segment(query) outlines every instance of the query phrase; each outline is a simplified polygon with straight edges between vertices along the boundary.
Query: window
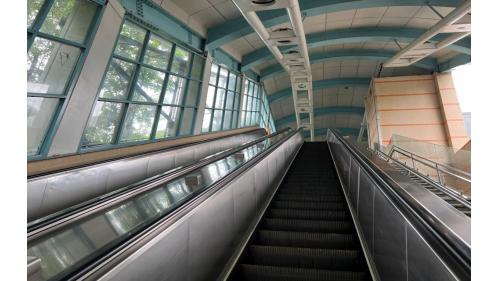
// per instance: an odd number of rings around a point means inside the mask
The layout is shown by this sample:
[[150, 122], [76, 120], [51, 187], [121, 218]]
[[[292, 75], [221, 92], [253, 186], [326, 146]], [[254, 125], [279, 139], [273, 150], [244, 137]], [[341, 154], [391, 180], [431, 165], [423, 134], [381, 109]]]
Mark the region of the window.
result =
[[260, 89], [260, 85], [253, 81], [247, 78], [244, 82], [243, 96], [243, 104], [241, 113], [240, 118], [240, 126], [243, 127], [256, 125], [260, 124], [260, 117], [261, 99], [262, 93]]
[[129, 21], [125, 21], [123, 25], [105, 76], [102, 82], [98, 98], [88, 122], [82, 140], [82, 149], [105, 145], [114, 145], [142, 141], [149, 141], [183, 135], [191, 135], [197, 110], [199, 90], [200, 92], [204, 58], [185, 49]]
[[53, 124], [69, 92], [73, 81], [77, 74], [77, 67], [83, 60], [90, 43], [91, 31], [101, 9], [100, 5], [93, 1], [81, 0], [28, 0], [27, 13], [28, 52], [27, 57], [27, 131], [28, 136], [27, 155], [31, 157], [45, 153], [42, 149], [48, 145], [45, 145], [48, 133], [53, 130]]
[[241, 75], [240, 75], [214, 63], [211, 67], [211, 71], [209, 81], [209, 85], [208, 89], [202, 128], [202, 132], [225, 130], [236, 128], [240, 102]]

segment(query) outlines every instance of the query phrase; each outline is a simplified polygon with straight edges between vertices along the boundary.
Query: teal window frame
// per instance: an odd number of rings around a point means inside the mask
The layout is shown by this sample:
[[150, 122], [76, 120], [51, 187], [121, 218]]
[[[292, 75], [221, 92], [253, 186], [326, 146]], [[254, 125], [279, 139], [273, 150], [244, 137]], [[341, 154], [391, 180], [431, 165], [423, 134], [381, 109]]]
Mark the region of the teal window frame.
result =
[[[210, 87], [215, 88], [214, 97], [211, 106], [205, 106], [205, 111], [210, 111], [210, 117], [208, 126], [208, 130], [203, 130], [205, 123], [202, 127], [202, 133], [227, 130], [238, 128], [238, 121], [240, 113], [240, 107], [242, 95], [241, 95], [243, 76], [242, 74], [214, 61], [211, 67], [217, 67], [217, 71], [215, 83], [210, 82], [210, 76], [208, 79], [208, 86], [207, 91], [209, 91]], [[215, 112], [218, 110], [222, 111], [220, 123], [220, 129], [213, 128]], [[222, 107], [216, 107], [217, 99], [217, 94], [219, 90], [224, 91], [224, 103]], [[220, 79], [221, 70], [226, 70], [228, 74], [225, 84], [221, 86]], [[233, 104], [229, 109], [227, 103], [227, 98], [230, 91], [233, 95]], [[231, 75], [235, 75], [235, 85], [233, 89], [229, 88]], [[229, 120], [229, 126], [226, 126], [226, 112], [231, 112], [231, 117]], [[203, 123], [206, 121], [204, 118]]]
[[[109, 59], [107, 68], [102, 78], [92, 110], [87, 121], [86, 128], [89, 124], [91, 116], [98, 102], [109, 102], [123, 104], [123, 109], [121, 110], [119, 123], [111, 143], [98, 144], [86, 146], [84, 142], [86, 129], [82, 134], [78, 152], [88, 152], [106, 150], [110, 149], [157, 142], [192, 135], [194, 131], [197, 113], [199, 109], [200, 95], [202, 84], [204, 66], [206, 62], [206, 58], [194, 49], [163, 33], [151, 30], [151, 28], [129, 15], [127, 13], [122, 22], [119, 33], [120, 34], [125, 23], [128, 22], [143, 29], [146, 33], [142, 46], [139, 51], [138, 59], [134, 60], [114, 53], [120, 39], [120, 35], [118, 35], [114, 45], [113, 52]], [[155, 106], [156, 110], [150, 134], [148, 140], [141, 140], [121, 142], [121, 137], [123, 133], [123, 127], [130, 105], [140, 105]], [[100, 93], [104, 83], [111, 63], [115, 58], [124, 62], [134, 64], [134, 70], [128, 84], [125, 99], [117, 99], [100, 97]], [[161, 89], [160, 97], [157, 102], [133, 101], [133, 95], [140, 71], [143, 67], [152, 70], [161, 72], [165, 74]], [[163, 69], [148, 64], [143, 61], [151, 34], [171, 44], [170, 53], [167, 68]], [[156, 135], [162, 107], [166, 106], [178, 107], [180, 111], [176, 126], [175, 135], [156, 139]], [[167, 91], [167, 85], [171, 76], [175, 76], [186, 81], [182, 94], [182, 101], [178, 104], [161, 103]], [[177, 47], [189, 52], [189, 63], [187, 71], [187, 75], [183, 75], [171, 72], [172, 62], [174, 58]], [[189, 133], [180, 135], [182, 122], [186, 109], [193, 109], [192, 118]], [[192, 81], [199, 83], [194, 105], [186, 105], [189, 88]], [[194, 61], [195, 55], [202, 61], [199, 79], [192, 78]]]
[[58, 37], [41, 31], [42, 26], [47, 17], [51, 8], [56, 0], [45, 0], [38, 12], [30, 27], [27, 27], [27, 52], [29, 52], [36, 38], [42, 38], [60, 44], [66, 45], [80, 49], [80, 54], [73, 68], [70, 73], [63, 90], [60, 94], [44, 94], [27, 92], [27, 97], [44, 98], [58, 99], [56, 107], [50, 119], [49, 124], [42, 139], [37, 154], [27, 155], [27, 161], [38, 160], [46, 158], [57, 128], [58, 127], [65, 109], [70, 98], [77, 80], [89, 51], [91, 45], [93, 41], [98, 27], [104, 13], [104, 4], [107, 2], [103, 0], [86, 0], [97, 5], [96, 12], [88, 28], [86, 36], [82, 43], [75, 42], [67, 39]]

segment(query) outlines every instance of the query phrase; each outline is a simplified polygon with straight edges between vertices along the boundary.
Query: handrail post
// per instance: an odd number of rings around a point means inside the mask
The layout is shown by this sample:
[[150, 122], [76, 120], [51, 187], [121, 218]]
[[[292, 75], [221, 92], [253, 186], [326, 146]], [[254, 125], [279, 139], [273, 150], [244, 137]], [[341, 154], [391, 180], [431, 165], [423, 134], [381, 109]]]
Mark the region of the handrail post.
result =
[[412, 162], [413, 169], [415, 169], [415, 164], [414, 160], [413, 153], [410, 153], [411, 158]]

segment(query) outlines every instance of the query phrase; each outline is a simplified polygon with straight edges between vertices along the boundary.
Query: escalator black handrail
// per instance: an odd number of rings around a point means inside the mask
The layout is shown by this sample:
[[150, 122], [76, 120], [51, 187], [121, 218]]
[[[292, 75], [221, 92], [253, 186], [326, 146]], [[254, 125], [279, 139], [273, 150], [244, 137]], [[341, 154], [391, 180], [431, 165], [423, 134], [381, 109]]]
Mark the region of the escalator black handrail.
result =
[[415, 226], [437, 254], [443, 259], [456, 275], [460, 277], [464, 280], [470, 279], [471, 273], [471, 249], [469, 245], [454, 233], [451, 235], [445, 232], [446, 227], [432, 214], [426, 209], [419, 206], [411, 197], [404, 194], [393, 179], [384, 172], [357, 147], [341, 137], [341, 134], [333, 130], [327, 129], [348, 151], [357, 161], [360, 166], [374, 182], [381, 192], [383, 192], [393, 205]]
[[[98, 165], [120, 160], [127, 159], [141, 158], [147, 156], [179, 149], [202, 143], [215, 141], [236, 136], [242, 134], [247, 134], [263, 129], [261, 128], [256, 128], [249, 131], [216, 137], [212, 139], [208, 140], [201, 140], [188, 143], [175, 145], [170, 147], [164, 148], [155, 149], [144, 153], [134, 153], [130, 155], [121, 156], [103, 160], [99, 160], [94, 162], [76, 165], [70, 167], [57, 169], [55, 170], [28, 175], [27, 178], [29, 181], [44, 177], [58, 174], [84, 168]], [[171, 140], [178, 140], [184, 138], [193, 137], [193, 134], [188, 136], [184, 136], [168, 139]], [[49, 159], [43, 159], [39, 161], [48, 160]], [[144, 144], [136, 144], [137, 146]], [[39, 160], [35, 160], [31, 162], [35, 162]], [[95, 151], [88, 151], [91, 152], [97, 152]]]
[[108, 206], [110, 202], [117, 204], [132, 194], [147, 192], [150, 189], [179, 177], [180, 177], [208, 164], [224, 158], [240, 150], [244, 149], [271, 137], [284, 133], [291, 129], [285, 128], [274, 133], [266, 135], [252, 141], [244, 143], [240, 145], [208, 156], [191, 165], [178, 167], [173, 169], [123, 187], [114, 191], [81, 203], [28, 223], [27, 231], [28, 233], [28, 241], [32, 241], [32, 237], [38, 237], [50, 229], [62, 227], [75, 220], [76, 218], [83, 219], [82, 213], [85, 217], [89, 216]]
[[175, 223], [192, 210], [216, 193], [225, 186], [248, 170], [256, 165], [264, 158], [290, 139], [297, 134], [302, 133], [302, 127], [294, 131], [253, 158], [222, 178], [203, 189], [198, 191], [172, 211], [148, 225], [141, 230], [133, 234], [128, 236], [125, 240], [114, 246], [106, 252], [76, 269], [74, 273], [66, 279], [71, 280], [96, 279], [103, 274], [104, 274], [128, 257], [134, 252], [146, 244]]

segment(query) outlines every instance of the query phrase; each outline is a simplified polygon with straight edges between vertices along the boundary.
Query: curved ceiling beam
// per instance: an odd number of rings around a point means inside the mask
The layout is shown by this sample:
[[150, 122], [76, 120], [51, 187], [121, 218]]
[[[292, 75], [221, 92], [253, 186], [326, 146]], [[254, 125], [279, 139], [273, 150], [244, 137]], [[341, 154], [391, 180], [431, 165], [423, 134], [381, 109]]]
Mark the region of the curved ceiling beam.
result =
[[[299, 4], [302, 12], [306, 17], [310, 17], [323, 14], [348, 10], [379, 7], [394, 6], [426, 6], [429, 0], [317, 0], [313, 1], [309, 0], [299, 0]], [[254, 32], [243, 17], [238, 17], [208, 29], [207, 36], [207, 42], [206, 47], [210, 50], [217, 48], [225, 44]], [[258, 12], [258, 16], [266, 27], [274, 26], [285, 22], [289, 19], [287, 13], [282, 9]], [[458, 7], [464, 0], [432, 0], [431, 3], [434, 7]]]
[[[310, 60], [311, 64], [319, 63], [327, 61], [336, 61], [361, 59], [368, 60], [380, 60], [384, 61], [389, 59], [394, 56], [397, 52], [383, 51], [376, 51], [360, 49], [350, 49], [346, 50], [339, 50], [322, 53], [318, 53], [310, 55]], [[285, 72], [284, 71], [280, 64], [275, 64], [262, 70], [261, 73], [261, 81], [271, 78]], [[413, 65], [420, 68], [432, 70], [436, 70], [438, 65], [437, 60], [433, 58], [426, 58], [419, 61]]]
[[[306, 34], [306, 40], [309, 48], [321, 47], [340, 44], [370, 42], [393, 42], [395, 40], [401, 43], [409, 43], [415, 40], [426, 31], [425, 29], [390, 27], [362, 27], [364, 28], [343, 29], [314, 33], [310, 34]], [[243, 56], [242, 61], [242, 71], [245, 71], [257, 65], [270, 60], [275, 60], [267, 48], [261, 48]], [[448, 49], [470, 55], [471, 53], [470, 37], [467, 37], [447, 47]], [[443, 40], [449, 35], [442, 33], [432, 38], [431, 42], [438, 42]], [[288, 50], [293, 48], [293, 46], [282, 47], [282, 50]]]
[[[333, 79], [321, 80], [313, 81], [313, 90], [341, 87], [349, 86], [356, 87], [368, 87], [372, 78], [335, 78]], [[292, 95], [292, 91], [290, 87], [285, 89], [281, 90], [267, 96], [269, 104], [278, 100]]]
[[[332, 128], [338, 130], [343, 135], [358, 135], [359, 133], [359, 128], [350, 128], [342, 127], [338, 127], [336, 128]], [[328, 128], [319, 128], [315, 129], [315, 136], [324, 135], [326, 135]], [[309, 137], [310, 133], [309, 131], [304, 131], [304, 137]]]
[[[353, 114], [363, 116], [364, 112], [364, 107], [339, 106], [338, 106], [334, 106], [330, 107], [314, 108], [314, 116], [315, 118], [323, 115], [344, 114]], [[275, 126], [280, 126], [287, 123], [294, 122], [296, 121], [296, 117], [295, 113], [294, 113], [281, 118], [275, 121]]]

